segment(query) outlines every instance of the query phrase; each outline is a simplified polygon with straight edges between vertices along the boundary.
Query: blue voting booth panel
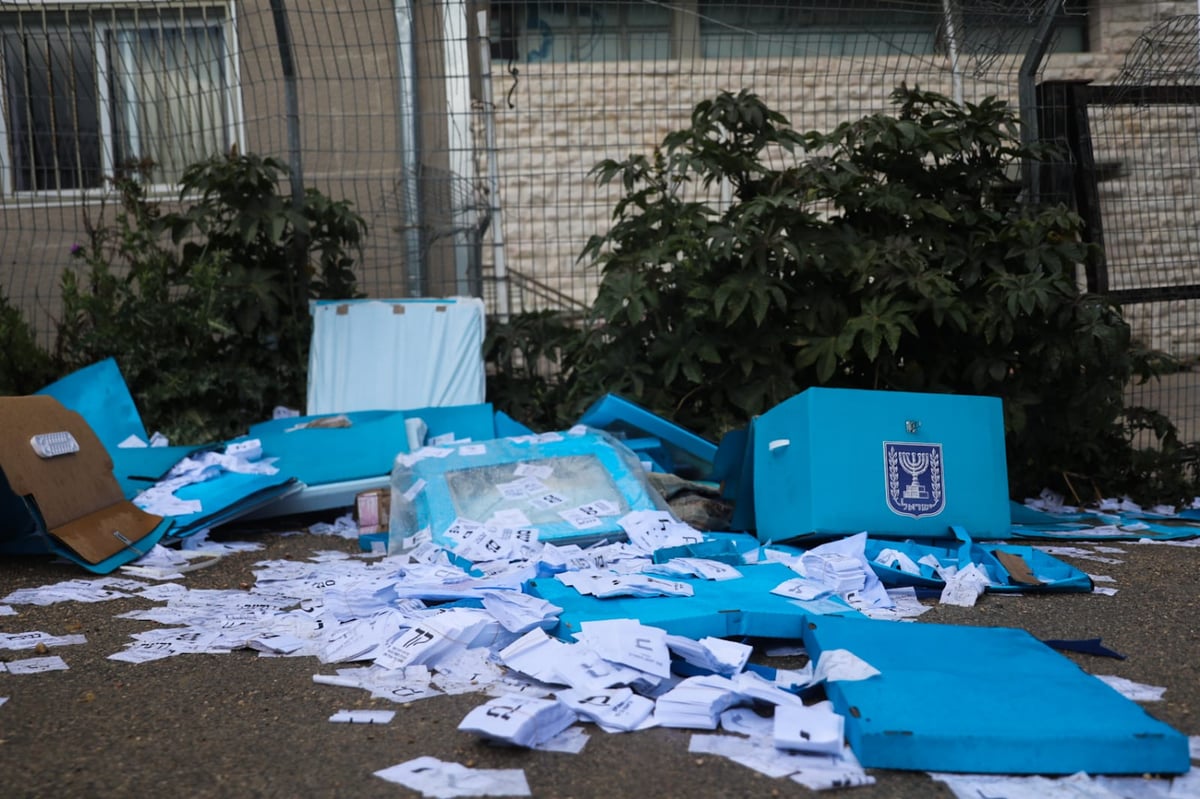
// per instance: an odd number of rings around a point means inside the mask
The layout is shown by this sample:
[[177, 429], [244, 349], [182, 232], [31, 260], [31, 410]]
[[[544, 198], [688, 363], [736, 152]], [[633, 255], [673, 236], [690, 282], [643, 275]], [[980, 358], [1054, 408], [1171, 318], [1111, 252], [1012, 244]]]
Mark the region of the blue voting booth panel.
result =
[[749, 456], [752, 460], [754, 519], [759, 540], [781, 541], [808, 535], [842, 535], [866, 531], [875, 536], [934, 537], [950, 535], [949, 525], [960, 525], [976, 538], [1009, 536], [1009, 503], [1001, 401], [991, 397], [819, 388], [810, 388], [753, 420]]
[[649, 459], [660, 471], [677, 474], [688, 479], [706, 479], [712, 471], [718, 447], [711, 442], [685, 429], [622, 397], [608, 394], [591, 405], [578, 420], [580, 424], [606, 431], [621, 440], [641, 457]]
[[[553, 634], [568, 642], [581, 630], [583, 622], [623, 618], [636, 619], [643, 624], [664, 629], [669, 633], [699, 639], [707, 636], [800, 639], [811, 612], [804, 604], [769, 592], [782, 583], [796, 577], [796, 573], [781, 563], [737, 566], [743, 578], [725, 581], [709, 581], [698, 578], [671, 578], [692, 586], [695, 595], [688, 597], [625, 597], [599, 598], [582, 594], [552, 577], [541, 577], [528, 583], [527, 591], [564, 609]], [[862, 615], [846, 605], [843, 613], [853, 616]]]
[[1187, 738], [1022, 630], [892, 622], [827, 616], [810, 618], [804, 632], [805, 645], [814, 661], [825, 650], [848, 649], [881, 672], [867, 680], [828, 682], [825, 688], [837, 711], [845, 716], [846, 737], [864, 767], [951, 772], [1021, 774], [1069, 774], [1081, 771], [1096, 774], [1184, 773], [1190, 768]]

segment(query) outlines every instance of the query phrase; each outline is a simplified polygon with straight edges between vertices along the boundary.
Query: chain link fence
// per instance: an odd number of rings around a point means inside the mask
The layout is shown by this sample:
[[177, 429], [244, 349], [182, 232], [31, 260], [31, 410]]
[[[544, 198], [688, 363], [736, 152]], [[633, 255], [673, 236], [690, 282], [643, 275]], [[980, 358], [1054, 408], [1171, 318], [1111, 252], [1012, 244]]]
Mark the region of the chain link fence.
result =
[[[1091, 133], [1090, 194], [1066, 188], [1106, 247], [1106, 262], [1091, 269], [1092, 288], [1120, 292], [1138, 338], [1188, 360], [1200, 355], [1200, 317], [1196, 307], [1197, 206], [1197, 53], [1194, 4], [1085, 2], [1081, 0], [680, 0], [527, 1], [407, 0], [204, 2], [0, 2], [0, 294], [22, 310], [44, 342], [53, 341], [62, 272], [72, 266], [71, 247], [115, 211], [109, 178], [133, 169], [163, 202], [178, 200], [174, 184], [184, 166], [235, 147], [288, 162], [295, 192], [307, 186], [352, 203], [369, 227], [357, 274], [361, 290], [375, 297], [481, 295], [497, 317], [539, 308], [583, 312], [601, 277], [577, 258], [589, 236], [606, 230], [619, 188], [597, 186], [588, 173], [599, 160], [650, 152], [665, 134], [686, 124], [694, 104], [723, 90], [751, 89], [800, 129], [821, 129], [889, 107], [888, 96], [902, 81], [970, 102], [994, 94], [1020, 107], [1030, 137], [1043, 125], [1057, 138], [1065, 94], [1036, 93], [1040, 79], [1105, 81], [1111, 94], [1087, 105], [1077, 124]], [[1038, 193], [1063, 191], [1057, 177], [1036, 172], [1029, 177]], [[1172, 403], [1200, 402], [1199, 387], [1172, 390]]]

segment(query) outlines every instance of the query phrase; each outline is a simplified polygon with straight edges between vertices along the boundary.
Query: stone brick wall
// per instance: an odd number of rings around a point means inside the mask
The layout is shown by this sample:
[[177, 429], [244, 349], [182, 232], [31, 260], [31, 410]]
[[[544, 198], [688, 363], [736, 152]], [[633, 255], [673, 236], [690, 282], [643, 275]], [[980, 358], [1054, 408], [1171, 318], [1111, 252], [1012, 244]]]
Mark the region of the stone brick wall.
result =
[[[711, 62], [705, 60], [585, 64], [523, 64], [515, 83], [497, 71], [496, 96], [512, 95], [496, 109], [505, 264], [514, 275], [508, 286], [514, 309], [562, 306], [563, 298], [522, 288], [519, 276], [528, 276], [584, 305], [592, 298], [600, 275], [576, 261], [589, 235], [606, 230], [618, 192], [596, 186], [586, 174], [599, 160], [650, 152], [667, 132], [685, 125], [693, 104], [723, 89], [751, 88], [801, 129], [828, 129], [844, 120], [886, 108], [888, 95], [900, 80], [949, 94], [953, 92], [948, 60], [899, 56], [887, 61], [822, 58], [783, 61]], [[1200, 158], [1183, 159], [1172, 142], [1200, 142], [1195, 110], [1178, 107], [1170, 110], [1108, 109], [1093, 112], [1097, 162], [1115, 166], [1118, 176], [1100, 185], [1113, 288], [1200, 282], [1195, 266], [1200, 245], [1194, 220], [1200, 217]], [[1120, 80], [1128, 52], [1148, 28], [1173, 16], [1197, 13], [1195, 2], [1119, 2], [1100, 0], [1089, 17], [1091, 52], [1051, 55], [1041, 78], [1111, 83]], [[1137, 337], [1146, 343], [1185, 357], [1200, 355], [1200, 328], [1190, 302], [1126, 308]], [[963, 97], [969, 101], [994, 93], [1016, 105], [1020, 55], [981, 64], [964, 59]], [[485, 242], [485, 270], [491, 269], [494, 253]]]

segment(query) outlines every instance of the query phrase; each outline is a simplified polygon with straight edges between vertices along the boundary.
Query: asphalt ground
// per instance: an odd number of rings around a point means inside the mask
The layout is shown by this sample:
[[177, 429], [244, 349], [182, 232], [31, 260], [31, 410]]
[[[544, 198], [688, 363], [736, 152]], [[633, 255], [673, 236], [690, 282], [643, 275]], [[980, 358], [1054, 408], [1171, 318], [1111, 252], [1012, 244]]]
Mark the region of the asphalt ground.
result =
[[[771, 779], [720, 757], [688, 754], [689, 730], [656, 729], [630, 734], [608, 734], [595, 730], [578, 756], [493, 747], [455, 729], [466, 713], [486, 699], [478, 694], [434, 698], [402, 706], [371, 698], [365, 691], [314, 684], [312, 674], [333, 671], [313, 658], [267, 658], [247, 650], [225, 655], [184, 655], [138, 665], [106, 659], [124, 648], [132, 633], [158, 625], [113, 617], [154, 604], [135, 597], [105, 602], [15, 606], [18, 616], [0, 616], [0, 632], [84, 633], [88, 643], [50, 649], [68, 662], [70, 670], [31, 675], [0, 674], [0, 751], [0, 797], [406, 797], [419, 795], [372, 773], [425, 754], [479, 768], [523, 768], [535, 797], [782, 797], [810, 795], [808, 790], [786, 779]], [[1024, 628], [1041, 639], [1099, 639], [1128, 659], [1066, 654], [1085, 670], [1167, 688], [1163, 701], [1143, 704], [1148, 713], [1188, 735], [1200, 735], [1200, 548], [1122, 543], [1119, 565], [1064, 558], [1088, 572], [1115, 577], [1116, 595], [985, 595], [974, 608], [935, 606], [917, 622]], [[284, 536], [276, 532], [225, 531], [212, 537], [260, 542], [263, 550], [231, 555], [180, 580], [189, 588], [248, 589], [255, 562], [268, 559], [303, 559], [318, 550], [358, 551], [354, 541], [310, 534]], [[876, 785], [832, 791], [833, 796], [906, 799], [952, 796], [946, 787], [920, 772], [872, 770]], [[0, 598], [13, 590], [90, 576], [77, 567], [42, 557], [0, 558]], [[388, 725], [333, 724], [327, 719], [340, 709], [396, 709], [396, 718]], [[938, 697], [940, 712], [966, 712], [970, 697]], [[794, 668], [800, 660], [754, 657], [755, 662]], [[0, 651], [0, 661], [33, 656], [33, 652]], [[1020, 690], [1014, 685], [982, 687], [986, 690]], [[935, 659], [938, 653], [921, 652], [912, 656]]]

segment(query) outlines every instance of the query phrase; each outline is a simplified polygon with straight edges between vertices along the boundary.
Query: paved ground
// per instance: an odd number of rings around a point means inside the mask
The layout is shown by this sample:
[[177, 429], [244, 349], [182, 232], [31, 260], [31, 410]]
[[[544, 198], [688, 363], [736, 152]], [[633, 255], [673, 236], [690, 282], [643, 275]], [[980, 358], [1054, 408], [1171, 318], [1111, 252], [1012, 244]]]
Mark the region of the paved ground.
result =
[[[524, 768], [536, 797], [716, 797], [805, 796], [809, 792], [791, 782], [766, 778], [721, 758], [688, 754], [688, 730], [655, 730], [622, 736], [595, 732], [581, 755], [554, 754], [492, 748], [455, 729], [467, 711], [481, 702], [479, 695], [439, 698], [402, 706], [371, 699], [365, 692], [313, 684], [312, 674], [332, 670], [311, 658], [261, 658], [252, 653], [184, 656], [138, 665], [105, 659], [125, 646], [131, 633], [156, 625], [113, 617], [119, 613], [151, 604], [138, 598], [91, 604], [65, 603], [46, 607], [18, 606], [18, 616], [0, 617], [0, 632], [40, 630], [54, 634], [86, 633], [88, 644], [51, 650], [69, 662], [70, 671], [24, 676], [0, 674], [0, 696], [11, 697], [0, 709], [0, 797], [22, 797], [400, 797], [417, 795], [371, 775], [375, 771], [425, 754], [478, 767]], [[1128, 656], [1124, 661], [1080, 655], [1071, 656], [1083, 669], [1168, 688], [1163, 702], [1145, 704], [1149, 713], [1189, 735], [1200, 734], [1200, 615], [1196, 610], [1200, 549], [1123, 544], [1120, 565], [1074, 561], [1086, 571], [1114, 576], [1118, 594], [1009, 597], [986, 595], [974, 609], [938, 607], [923, 616], [922, 622], [1021, 627], [1042, 638], [1075, 639], [1101, 637], [1106, 645]], [[308, 535], [286, 537], [272, 533], [246, 537], [266, 544], [263, 551], [230, 556], [217, 565], [188, 575], [183, 582], [191, 588], [248, 588], [256, 560], [303, 557], [318, 549], [355, 549], [351, 541]], [[76, 568], [40, 558], [0, 558], [0, 597], [13, 590], [87, 576]], [[864, 799], [950, 796], [945, 787], [920, 773], [876, 771], [877, 785], [835, 792]], [[330, 714], [346, 708], [395, 708], [399, 714], [389, 726], [329, 724]], [[0, 650], [0, 661], [31, 656]], [[958, 697], [939, 697], [950, 711]], [[938, 653], [914, 653], [913, 657], [936, 658]]]

